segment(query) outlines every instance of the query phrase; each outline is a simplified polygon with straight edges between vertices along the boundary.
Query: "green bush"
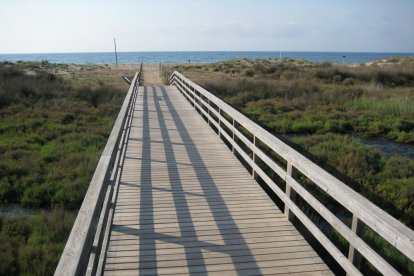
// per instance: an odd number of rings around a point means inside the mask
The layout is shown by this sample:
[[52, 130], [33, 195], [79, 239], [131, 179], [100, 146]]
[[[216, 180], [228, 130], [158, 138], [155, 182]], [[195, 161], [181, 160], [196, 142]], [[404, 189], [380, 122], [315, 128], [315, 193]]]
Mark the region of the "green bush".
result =
[[52, 275], [59, 259], [62, 250], [75, 218], [75, 214], [68, 213], [60, 209], [55, 209], [49, 213], [43, 213], [26, 218], [24, 217], [0, 218], [0, 275]]
[[249, 77], [253, 77], [254, 75], [254, 71], [252, 70], [246, 70], [245, 72], [245, 76]]

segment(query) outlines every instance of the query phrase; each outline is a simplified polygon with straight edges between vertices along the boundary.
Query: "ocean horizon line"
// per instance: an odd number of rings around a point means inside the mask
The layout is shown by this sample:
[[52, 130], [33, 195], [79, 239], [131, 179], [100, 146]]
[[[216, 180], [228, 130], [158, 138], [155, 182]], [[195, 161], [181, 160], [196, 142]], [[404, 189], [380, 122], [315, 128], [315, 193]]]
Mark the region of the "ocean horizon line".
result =
[[[216, 53], [224, 52], [235, 53], [251, 52], [253, 53], [257, 52], [268, 53], [321, 53], [340, 53], [363, 54], [413, 54], [414, 56], [414, 52], [406, 51], [324, 51], [320, 50], [316, 51], [309, 51], [305, 50], [301, 51], [295, 50], [242, 50], [142, 50], [140, 51], [117, 51], [117, 53], [188, 53], [209, 53], [207, 52]], [[114, 53], [114, 51], [83, 51], [79, 52], [4, 52], [0, 53], [0, 55], [19, 55], [42, 54], [79, 54], [110, 53]]]
[[113, 64], [117, 62], [119, 64], [134, 64], [142, 62], [153, 64], [161, 63], [170, 64], [199, 63], [207, 63], [218, 62], [237, 59], [268, 59], [287, 58], [300, 59], [312, 62], [324, 62], [354, 64], [358, 64], [386, 58], [397, 57], [405, 57], [414, 56], [414, 53], [392, 52], [385, 53], [363, 52], [311, 52], [289, 51], [150, 51], [146, 52], [117, 52], [117, 61], [114, 52], [94, 52], [72, 53], [39, 53], [17, 54], [0, 54], [0, 61], [18, 62], [19, 61], [42, 61], [46, 60], [51, 63], [76, 64]]

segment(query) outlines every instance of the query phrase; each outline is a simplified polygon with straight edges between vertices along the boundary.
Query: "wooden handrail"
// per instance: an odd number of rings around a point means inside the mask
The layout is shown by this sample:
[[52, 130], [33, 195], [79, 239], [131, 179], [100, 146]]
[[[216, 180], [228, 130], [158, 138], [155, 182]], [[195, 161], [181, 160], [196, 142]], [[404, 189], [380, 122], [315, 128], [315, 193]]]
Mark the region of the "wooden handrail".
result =
[[[285, 214], [299, 219], [346, 272], [352, 275], [359, 275], [357, 254], [362, 255], [379, 271], [385, 275], [399, 275], [399, 272], [358, 236], [362, 226], [366, 225], [414, 262], [414, 231], [403, 224], [301, 154], [261, 127], [223, 101], [178, 72], [174, 71], [170, 78], [171, 83], [175, 85], [179, 90], [207, 120], [209, 124], [216, 128], [220, 136], [230, 144], [233, 150], [241, 156], [252, 169], [252, 174], [260, 177], [275, 193], [285, 204]], [[345, 224], [299, 183], [295, 179], [293, 172], [296, 170], [300, 172], [330, 196], [351, 212], [353, 216], [351, 229]], [[305, 214], [296, 204], [293, 198], [293, 194], [298, 194], [338, 232], [350, 243], [348, 256], [344, 255]], [[277, 185], [257, 163], [256, 159], [260, 159], [286, 182], [286, 190], [284, 191]], [[287, 168], [282, 168], [257, 146], [259, 140], [287, 162]], [[235, 123], [239, 124], [253, 135], [253, 142], [235, 127]], [[253, 154], [248, 154], [240, 147], [235, 138], [242, 142]], [[231, 131], [231, 135], [226, 132], [223, 126]], [[227, 113], [227, 118], [222, 115]]]
[[115, 186], [120, 174], [120, 165], [122, 154], [127, 136], [133, 108], [133, 102], [137, 94], [142, 68], [142, 63], [141, 63], [139, 72], [136, 73], [133, 79], [120, 111], [99, 161], [80, 209], [69, 236], [54, 275], [74, 275], [95, 274], [98, 266], [101, 253], [101, 248], [105, 240], [105, 233], [109, 232], [106, 221], [109, 215]]

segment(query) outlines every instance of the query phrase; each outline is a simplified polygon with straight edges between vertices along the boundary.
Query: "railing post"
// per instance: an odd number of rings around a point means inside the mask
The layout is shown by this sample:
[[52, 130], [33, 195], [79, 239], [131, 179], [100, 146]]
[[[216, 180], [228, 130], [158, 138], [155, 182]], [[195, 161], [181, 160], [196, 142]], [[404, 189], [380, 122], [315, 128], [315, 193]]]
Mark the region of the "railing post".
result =
[[191, 89], [188, 90], [192, 91], [192, 95], [191, 95], [193, 98], [193, 106], [195, 109], [195, 104], [196, 100], [195, 96], [196, 92], [195, 93], [195, 88]]
[[221, 109], [219, 106], [219, 110], [218, 123], [218, 132], [220, 139], [221, 137], [221, 130], [220, 132], [221, 126]]
[[210, 126], [210, 107], [211, 107], [210, 103], [210, 99], [208, 99], [208, 118], [207, 118], [209, 126]]
[[[235, 126], [235, 121], [233, 117], [232, 119], [232, 123], [233, 127], [232, 134], [232, 139], [235, 143], [235, 134], [234, 130]], [[234, 146], [232, 143], [232, 151], [234, 154]]]
[[[350, 244], [349, 247], [348, 258], [353, 264], [357, 269], [359, 269], [361, 264], [361, 259], [362, 257], [360, 253], [356, 250], [352, 244]], [[364, 223], [354, 214], [353, 213], [351, 229], [358, 237], [362, 232], [364, 227]]]
[[[290, 184], [290, 180], [288, 178], [286, 181], [286, 190], [285, 192], [288, 197], [289, 198], [294, 202], [296, 201], [296, 197], [297, 195], [295, 191], [292, 188]], [[297, 170], [296, 169], [290, 161], [289, 161], [287, 165], [287, 175], [293, 178], [295, 178], [297, 174]], [[294, 215], [292, 211], [288, 208], [286, 204], [285, 205], [284, 212], [290, 221], [293, 221], [295, 216]]]
[[[252, 176], [255, 180], [257, 176], [257, 175], [255, 171], [253, 165], [252, 168]], [[257, 163], [255, 161], [256, 157], [255, 152], [253, 149], [252, 156], [253, 164]], [[253, 144], [255, 148], [256, 145], [256, 137], [254, 134], [253, 139]]]

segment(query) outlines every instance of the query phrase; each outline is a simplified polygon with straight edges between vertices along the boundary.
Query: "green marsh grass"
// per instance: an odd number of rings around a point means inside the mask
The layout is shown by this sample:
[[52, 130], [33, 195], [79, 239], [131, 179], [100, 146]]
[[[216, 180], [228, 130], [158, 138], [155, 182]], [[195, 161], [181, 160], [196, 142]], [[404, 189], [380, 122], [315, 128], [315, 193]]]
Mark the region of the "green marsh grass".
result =
[[[0, 275], [52, 275], [56, 266], [75, 217], [90, 181], [127, 89], [122, 90], [100, 83], [90, 76], [85, 78], [84, 84], [77, 83], [72, 79], [64, 79], [62, 75], [70, 78], [69, 74], [56, 74], [52, 71], [68, 70], [68, 66], [45, 63], [27, 63], [21, 62], [16, 64], [0, 63], [0, 204], [17, 204], [32, 208], [43, 210], [40, 214], [29, 217], [0, 217]], [[77, 76], [81, 72], [73, 72]]]
[[394, 95], [393, 97], [385, 98], [375, 98], [371, 96], [362, 96], [351, 100], [345, 103], [345, 107], [346, 106], [352, 109], [385, 114], [389, 114], [402, 117], [410, 118], [414, 118], [414, 95], [408, 95], [404, 96]]

